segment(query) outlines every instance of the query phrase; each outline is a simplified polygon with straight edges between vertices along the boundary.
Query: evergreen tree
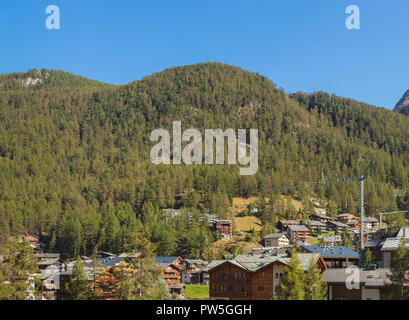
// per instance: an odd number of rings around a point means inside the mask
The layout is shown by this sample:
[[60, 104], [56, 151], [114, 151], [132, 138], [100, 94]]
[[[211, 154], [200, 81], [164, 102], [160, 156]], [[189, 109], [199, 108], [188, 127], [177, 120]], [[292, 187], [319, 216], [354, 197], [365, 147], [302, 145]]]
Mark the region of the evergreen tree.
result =
[[365, 252], [364, 260], [363, 264], [363, 268], [370, 268], [375, 262], [372, 253], [368, 248]]
[[327, 295], [328, 289], [326, 284], [323, 279], [323, 274], [313, 259], [310, 262], [309, 267], [306, 273], [305, 280], [305, 300], [327, 300], [328, 296]]
[[92, 280], [88, 279], [88, 277], [85, 271], [83, 263], [80, 257], [77, 257], [75, 264], [74, 264], [70, 280], [66, 285], [65, 289], [68, 296], [68, 300], [90, 300], [95, 298], [95, 294], [93, 289]]
[[284, 274], [282, 278], [280, 283], [277, 288], [277, 295], [279, 300], [305, 300], [306, 296], [305, 288], [305, 284], [306, 276], [304, 270], [301, 269], [300, 264], [300, 259], [294, 247], [289, 264], [285, 268]]
[[389, 277], [391, 284], [388, 288], [392, 299], [397, 300], [409, 300], [409, 280], [408, 276], [409, 262], [409, 255], [405, 239], [402, 239], [401, 243], [397, 250], [395, 251], [391, 261], [391, 274]]
[[24, 300], [28, 298], [30, 292], [33, 293], [33, 285], [35, 281], [34, 273], [37, 271], [37, 262], [33, 252], [33, 249], [25, 239], [10, 239], [7, 243], [3, 251], [4, 261], [0, 266], [0, 300]]

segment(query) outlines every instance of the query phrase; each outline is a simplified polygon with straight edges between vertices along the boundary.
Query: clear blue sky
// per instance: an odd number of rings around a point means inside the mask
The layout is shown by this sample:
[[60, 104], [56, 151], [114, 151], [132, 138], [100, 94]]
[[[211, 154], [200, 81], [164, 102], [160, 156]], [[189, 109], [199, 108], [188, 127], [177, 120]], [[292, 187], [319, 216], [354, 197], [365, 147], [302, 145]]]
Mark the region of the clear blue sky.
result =
[[[265, 75], [288, 92], [321, 90], [391, 109], [409, 87], [409, 1], [405, 0], [256, 0], [192, 0], [158, 1], [121, 0], [115, 1], [89, 0], [3, 0], [0, 4], [0, 73], [24, 71], [34, 68], [60, 69], [94, 79], [116, 84], [128, 83], [169, 67], [208, 61], [216, 61], [230, 64]], [[361, 30], [348, 31], [345, 27], [346, 7], [352, 4], [359, 5], [361, 12]], [[61, 30], [47, 30], [45, 26], [45, 8], [51, 4], [58, 5], [61, 11]]]

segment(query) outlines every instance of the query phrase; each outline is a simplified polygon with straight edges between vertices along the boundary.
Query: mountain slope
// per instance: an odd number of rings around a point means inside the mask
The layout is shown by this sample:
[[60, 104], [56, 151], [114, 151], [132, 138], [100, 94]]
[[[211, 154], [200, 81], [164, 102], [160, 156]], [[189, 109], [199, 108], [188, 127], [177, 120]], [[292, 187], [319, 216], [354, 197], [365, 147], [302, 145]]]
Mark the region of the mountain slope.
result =
[[[53, 73], [40, 84], [29, 87], [7, 85], [0, 93], [0, 243], [6, 236], [29, 232], [42, 235], [45, 243], [67, 255], [88, 254], [96, 247], [117, 252], [123, 249], [125, 232], [135, 222], [129, 217], [137, 215], [145, 225], [157, 220], [151, 216], [160, 212], [159, 208], [178, 206], [226, 216], [233, 196], [248, 197], [266, 189], [319, 180], [340, 178], [365, 174], [369, 175], [365, 188], [366, 212], [371, 215], [380, 210], [406, 208], [409, 186], [409, 119], [398, 113], [320, 92], [310, 95], [300, 93], [288, 95], [263, 76], [218, 63], [208, 63], [169, 69], [124, 86], [112, 86], [73, 76], [55, 76], [62, 81], [51, 81]], [[259, 171], [255, 176], [241, 177], [237, 166], [186, 166], [182, 165], [154, 166], [148, 158], [153, 143], [148, 139], [155, 128], [170, 129], [174, 120], [182, 121], [182, 130], [195, 126], [203, 133], [205, 128], [259, 129]], [[358, 205], [358, 184], [348, 184], [299, 192], [299, 197], [306, 198], [308, 193], [316, 192], [320, 197], [333, 200], [341, 211], [355, 211]], [[0, 82], [19, 80], [26, 79], [27, 75], [2, 75]], [[277, 213], [290, 218], [294, 211], [284, 209]], [[185, 193], [183, 199], [176, 201], [174, 195]], [[152, 238], [161, 233], [152, 226]]]
[[408, 90], [397, 104], [394, 109], [394, 111], [401, 113], [405, 115], [409, 115], [409, 90]]

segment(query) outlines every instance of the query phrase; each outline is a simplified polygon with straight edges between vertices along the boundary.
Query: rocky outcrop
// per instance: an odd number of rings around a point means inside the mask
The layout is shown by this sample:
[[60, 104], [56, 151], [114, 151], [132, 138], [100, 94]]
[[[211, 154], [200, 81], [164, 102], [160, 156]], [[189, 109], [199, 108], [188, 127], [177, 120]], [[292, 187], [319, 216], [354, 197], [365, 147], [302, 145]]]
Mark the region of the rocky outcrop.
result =
[[409, 115], [409, 89], [403, 96], [400, 100], [395, 107], [394, 111], [407, 115]]

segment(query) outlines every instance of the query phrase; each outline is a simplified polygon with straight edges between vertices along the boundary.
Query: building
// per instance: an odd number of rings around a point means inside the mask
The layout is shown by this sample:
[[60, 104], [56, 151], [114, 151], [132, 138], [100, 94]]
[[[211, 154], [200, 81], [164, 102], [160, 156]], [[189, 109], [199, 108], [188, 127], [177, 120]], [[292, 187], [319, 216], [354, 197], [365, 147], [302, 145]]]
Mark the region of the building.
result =
[[351, 229], [347, 224], [337, 221], [328, 221], [326, 227], [328, 231], [343, 232], [344, 228], [345, 229], [349, 232]]
[[264, 246], [267, 247], [279, 247], [279, 248], [287, 246], [291, 243], [290, 242], [287, 236], [283, 233], [277, 233], [273, 234], [270, 234], [264, 237]]
[[208, 265], [208, 261], [201, 260], [185, 259], [184, 259], [182, 263], [182, 281], [183, 283], [192, 284], [202, 284], [208, 279], [205, 274], [201, 272], [202, 271], [200, 270]]
[[348, 214], [342, 214], [338, 215], [338, 221], [342, 223], [346, 224], [350, 222], [359, 222], [359, 217], [354, 216], [353, 214]]
[[[251, 254], [247, 255], [241, 255], [232, 260], [219, 260], [211, 262], [204, 270], [210, 274], [210, 282], [209, 291], [210, 299], [215, 300], [271, 300], [276, 293], [276, 289], [280, 282], [284, 274], [286, 265], [290, 262], [290, 256], [279, 256], [268, 254], [254, 255]], [[313, 260], [323, 272], [327, 268], [320, 254], [300, 253], [299, 256], [301, 263], [301, 267], [306, 271]]]
[[301, 245], [301, 252], [317, 253], [321, 255], [328, 268], [346, 268], [351, 265], [357, 265], [360, 259], [360, 255], [352, 249], [342, 246], [328, 246], [306, 245]]
[[299, 225], [299, 222], [295, 220], [280, 220], [277, 225], [278, 229], [282, 232], [286, 232], [288, 227], [288, 226], [293, 225]]
[[217, 232], [224, 238], [231, 238], [232, 236], [232, 221], [230, 220], [215, 220], [214, 223], [214, 227]]
[[315, 214], [310, 217], [310, 219], [313, 221], [317, 221], [325, 224], [329, 221], [333, 221], [334, 219], [325, 215], [319, 214]]
[[[158, 264], [162, 271], [162, 275], [163, 279], [168, 286], [168, 288], [170, 284], [180, 284], [182, 281], [182, 264], [183, 260], [181, 257], [173, 256], [168, 257], [156, 257], [155, 260], [157, 264]], [[170, 292], [172, 293], [176, 291], [181, 291], [176, 289]]]
[[372, 231], [373, 230], [378, 230], [379, 228], [379, 221], [374, 217], [364, 217], [362, 220], [362, 226], [364, 230]]
[[358, 282], [356, 288], [347, 288], [348, 281], [351, 277], [351, 274], [345, 269], [328, 269], [324, 271], [324, 280], [328, 285], [328, 300], [384, 300], [386, 297], [385, 287], [390, 283], [388, 276], [390, 273], [390, 269], [356, 269], [358, 273]]
[[306, 226], [302, 225], [289, 225], [287, 228], [287, 235], [290, 240], [294, 240], [299, 241], [297, 240], [304, 241], [305, 241], [310, 238], [311, 235], [309, 230]]
[[310, 227], [312, 232], [317, 233], [325, 232], [326, 230], [326, 223], [319, 221], [312, 220], [308, 222], [308, 223]]

